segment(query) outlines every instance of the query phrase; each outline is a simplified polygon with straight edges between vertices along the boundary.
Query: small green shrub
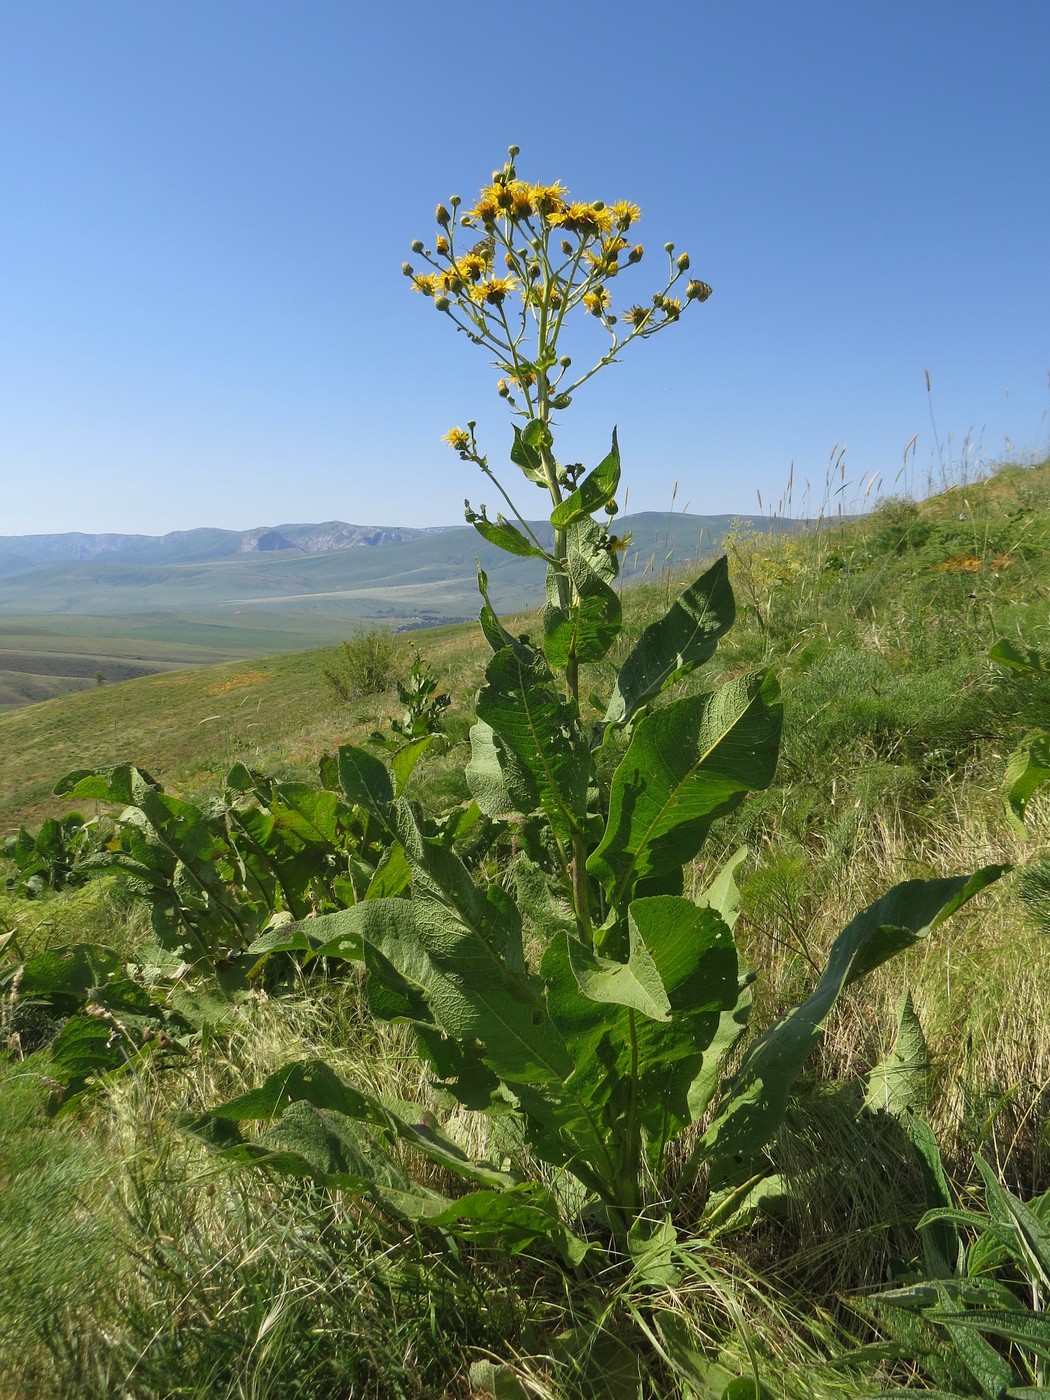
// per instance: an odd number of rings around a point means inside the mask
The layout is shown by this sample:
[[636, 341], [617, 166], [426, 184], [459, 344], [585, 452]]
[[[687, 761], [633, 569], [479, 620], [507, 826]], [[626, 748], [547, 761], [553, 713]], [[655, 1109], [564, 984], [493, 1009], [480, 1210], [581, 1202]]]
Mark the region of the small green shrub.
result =
[[383, 693], [391, 687], [398, 647], [391, 633], [384, 627], [363, 625], [355, 628], [351, 636], [341, 644], [341, 652], [333, 666], [324, 668], [323, 675], [340, 699], [347, 703], [357, 697]]

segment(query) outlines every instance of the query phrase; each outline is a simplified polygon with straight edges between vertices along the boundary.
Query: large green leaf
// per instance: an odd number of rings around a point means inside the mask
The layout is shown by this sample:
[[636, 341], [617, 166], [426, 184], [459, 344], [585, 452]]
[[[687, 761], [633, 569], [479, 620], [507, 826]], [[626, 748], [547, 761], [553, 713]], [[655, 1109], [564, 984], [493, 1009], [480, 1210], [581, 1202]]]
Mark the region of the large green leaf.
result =
[[1023, 826], [1027, 804], [1039, 788], [1050, 781], [1050, 733], [1037, 732], [1029, 737], [1028, 741], [1010, 756], [1004, 773], [1003, 784], [1009, 810], [1016, 821]]
[[560, 695], [544, 656], [523, 644], [502, 649], [491, 658], [477, 702], [477, 717], [493, 729], [496, 751], [508, 751], [515, 761], [514, 782], [527, 782], [534, 806], [542, 806], [556, 837], [565, 843], [582, 829], [586, 812], [586, 793], [589, 770], [589, 751], [581, 733], [574, 706]]
[[733, 625], [735, 606], [729, 582], [727, 559], [723, 556], [692, 584], [676, 601], [664, 617], [647, 627], [621, 667], [605, 717], [607, 725], [627, 723], [640, 708], [676, 680], [687, 674], [712, 656], [718, 640]]
[[656, 966], [643, 941], [634, 915], [629, 911], [629, 949], [627, 961], [621, 962], [596, 955], [591, 948], [574, 938], [567, 941], [570, 964], [580, 990], [589, 999], [634, 1009], [654, 1020], [664, 1022], [670, 1020], [670, 1003]]
[[553, 937], [543, 957], [550, 1015], [568, 1044], [576, 1068], [569, 1086], [586, 1100], [592, 1112], [604, 1114], [607, 1130], [634, 1105], [638, 1127], [645, 1129], [653, 1156], [705, 1107], [708, 1096], [698, 1094], [697, 1085], [715, 1081], [718, 1060], [742, 1029], [741, 1002], [746, 999], [739, 983], [736, 949], [729, 928], [716, 912], [672, 895], [635, 900], [629, 910], [636, 943], [644, 948], [664, 988], [670, 1013], [663, 1021], [636, 1014], [630, 1005], [596, 1001], [582, 991], [566, 935]]
[[802, 1003], [783, 1015], [749, 1048], [718, 1113], [700, 1143], [697, 1159], [711, 1162], [711, 1188], [714, 1196], [734, 1189], [764, 1170], [760, 1155], [781, 1124], [793, 1085], [808, 1055], [818, 1045], [824, 1021], [843, 990], [903, 949], [916, 943], [1000, 875], [1005, 867], [989, 866], [969, 877], [903, 882], [857, 915], [834, 941], [825, 970], [812, 994]]
[[554, 442], [548, 426], [540, 420], [531, 420], [522, 430], [515, 424], [513, 428], [513, 442], [510, 453], [511, 461], [520, 468], [527, 479], [542, 487], [547, 486], [547, 479], [540, 454], [540, 449], [544, 447], [549, 449]]
[[480, 514], [467, 507], [466, 519], [485, 540], [507, 552], [520, 557], [532, 557], [550, 561], [551, 555], [505, 518], [502, 514], [498, 514], [495, 522], [489, 519], [483, 505]]
[[608, 549], [605, 533], [588, 516], [567, 531], [565, 569], [571, 585], [574, 600], [568, 610], [562, 607], [559, 589], [559, 573], [552, 567], [547, 572], [544, 617], [544, 651], [552, 667], [562, 669], [572, 660], [579, 663], [593, 663], [602, 659], [621, 632], [622, 609], [619, 597], [609, 583], [616, 577], [615, 559]]
[[524, 972], [520, 951], [520, 922], [514, 927], [515, 911], [501, 891], [478, 892], [453, 854], [428, 842], [406, 824], [406, 852], [414, 871], [412, 900], [368, 900], [341, 916], [344, 929], [353, 924], [364, 941], [368, 968], [382, 976], [369, 957], [369, 949], [376, 949], [427, 1008], [435, 1024], [452, 1040], [477, 1042], [483, 1059], [500, 1078], [512, 1082], [560, 1084], [573, 1070], [563, 1042], [548, 1018], [539, 987]]
[[[296, 1062], [268, 1076], [263, 1084], [187, 1122], [186, 1126], [211, 1145], [227, 1150], [244, 1142], [240, 1135], [222, 1127], [249, 1121], [281, 1122], [291, 1105], [308, 1104], [320, 1112], [366, 1124], [406, 1143], [450, 1172], [479, 1185], [501, 1188], [515, 1186], [517, 1178], [470, 1158], [440, 1130], [430, 1114], [422, 1108], [413, 1108], [413, 1117], [346, 1083], [323, 1060]], [[334, 1144], [316, 1139], [317, 1151], [312, 1173], [322, 1179], [334, 1170], [325, 1157]], [[261, 1143], [262, 1151], [253, 1154], [259, 1161], [276, 1145], [273, 1137]], [[306, 1139], [295, 1148], [306, 1161], [311, 1161], [310, 1149], [302, 1150]], [[346, 1183], [355, 1187], [365, 1183], [360, 1178]], [[318, 1120], [309, 1120], [315, 1127]]]
[[516, 815], [529, 815], [539, 804], [538, 791], [528, 770], [524, 769], [513, 753], [497, 745], [495, 732], [489, 724], [479, 720], [470, 729], [471, 756], [464, 772], [468, 787], [481, 812], [490, 818], [501, 819]]
[[551, 525], [557, 530], [563, 529], [602, 508], [613, 499], [620, 479], [620, 460], [616, 432], [614, 428], [610, 452], [594, 470], [586, 476], [578, 488], [553, 510], [550, 519]]
[[1050, 658], [1035, 649], [1019, 646], [1008, 639], [1001, 639], [989, 650], [988, 658], [1010, 668], [1032, 674], [1050, 674]]
[[394, 796], [390, 775], [384, 764], [375, 756], [362, 749], [349, 745], [339, 747], [337, 758], [337, 768], [339, 785], [349, 801], [370, 814], [383, 827], [389, 827], [389, 808]]
[[606, 833], [588, 862], [588, 870], [603, 882], [616, 904], [642, 878], [661, 876], [679, 869], [697, 853], [713, 821], [731, 811], [749, 790], [764, 788], [773, 779], [782, 719], [778, 684], [772, 675], [753, 674], [727, 683], [711, 694], [686, 697], [640, 719], [628, 748], [613, 776]]
[[865, 1107], [883, 1111], [899, 1118], [909, 1112], [920, 1114], [925, 1113], [929, 1084], [929, 1056], [926, 1041], [909, 990], [904, 991], [897, 1008], [897, 1028], [894, 1042], [885, 1057], [870, 1071], [865, 1080]]

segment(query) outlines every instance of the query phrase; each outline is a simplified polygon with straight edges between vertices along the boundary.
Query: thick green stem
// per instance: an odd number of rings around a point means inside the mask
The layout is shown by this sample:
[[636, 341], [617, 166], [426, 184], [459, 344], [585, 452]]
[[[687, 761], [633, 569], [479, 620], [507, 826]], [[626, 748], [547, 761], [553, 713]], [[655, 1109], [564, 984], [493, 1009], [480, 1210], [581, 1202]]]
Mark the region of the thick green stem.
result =
[[[585, 837], [579, 829], [572, 836], [571, 876], [573, 901], [577, 923], [583, 941], [589, 946], [594, 943], [589, 910], [589, 885], [586, 863], [588, 854]], [[575, 602], [567, 565], [567, 535], [565, 529], [555, 529], [553, 556], [557, 562], [556, 579], [560, 609], [568, 617]], [[545, 445], [539, 450], [550, 498], [556, 508], [562, 500], [556, 461], [549, 447]], [[549, 427], [550, 416], [549, 387], [546, 372], [541, 370], [537, 378], [537, 418]], [[579, 680], [578, 665], [575, 655], [571, 654], [566, 661], [565, 674], [567, 687], [577, 708], [579, 701]], [[540, 319], [539, 345], [541, 352], [546, 349], [546, 315], [543, 309]]]

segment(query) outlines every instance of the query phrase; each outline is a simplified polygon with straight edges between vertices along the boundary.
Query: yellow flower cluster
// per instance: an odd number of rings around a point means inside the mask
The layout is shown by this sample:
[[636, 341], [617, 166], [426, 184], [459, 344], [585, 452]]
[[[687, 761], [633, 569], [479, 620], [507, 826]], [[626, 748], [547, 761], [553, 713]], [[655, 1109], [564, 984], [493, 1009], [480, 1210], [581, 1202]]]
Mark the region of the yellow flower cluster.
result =
[[[639, 206], [627, 200], [586, 202], [572, 198], [564, 183], [538, 184], [519, 179], [515, 167], [516, 147], [509, 148], [509, 159], [468, 207], [457, 195], [435, 208], [437, 229], [432, 252], [418, 238], [410, 246], [429, 266], [418, 273], [407, 261], [401, 269], [416, 291], [424, 295], [475, 343], [493, 351], [500, 376], [496, 389], [516, 414], [542, 416], [571, 404], [573, 392], [632, 339], [645, 339], [679, 319], [687, 302], [706, 300], [712, 293], [707, 283], [688, 277], [689, 257], [669, 243], [663, 246], [668, 256], [667, 280], [650, 305], [631, 304], [615, 315], [608, 283], [643, 258], [646, 249], [627, 232], [642, 218]], [[594, 367], [570, 371], [571, 359], [555, 350], [565, 317], [577, 309], [596, 318], [612, 339], [612, 348]], [[471, 455], [475, 452], [473, 433], [455, 427], [444, 438], [457, 451]]]

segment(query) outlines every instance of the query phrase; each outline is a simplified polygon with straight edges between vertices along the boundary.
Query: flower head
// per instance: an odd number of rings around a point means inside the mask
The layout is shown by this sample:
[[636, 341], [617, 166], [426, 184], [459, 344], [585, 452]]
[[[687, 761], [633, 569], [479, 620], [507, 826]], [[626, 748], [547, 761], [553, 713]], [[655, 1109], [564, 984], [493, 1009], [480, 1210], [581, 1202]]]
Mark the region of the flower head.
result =
[[548, 219], [553, 215], [560, 213], [565, 207], [567, 191], [559, 181], [551, 185], [532, 185], [531, 190], [531, 200], [537, 212], [543, 217]]
[[516, 285], [516, 279], [512, 277], [502, 277], [490, 276], [487, 280], [471, 289], [471, 298], [478, 304], [482, 303], [499, 306], [512, 291]]
[[460, 451], [464, 451], [469, 447], [470, 441], [470, 434], [465, 430], [457, 427], [453, 427], [443, 436], [442, 440], [455, 450]]
[[611, 210], [603, 205], [575, 201], [550, 217], [549, 221], [552, 225], [563, 228], [567, 232], [587, 236], [595, 236], [611, 231], [613, 224], [613, 216]]
[[442, 287], [442, 279], [439, 273], [415, 273], [411, 279], [414, 290], [433, 298]]
[[618, 227], [622, 230], [626, 230], [633, 223], [638, 221], [641, 217], [641, 211], [638, 205], [631, 202], [622, 200], [614, 203], [610, 206], [613, 217]]

